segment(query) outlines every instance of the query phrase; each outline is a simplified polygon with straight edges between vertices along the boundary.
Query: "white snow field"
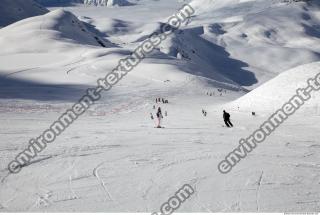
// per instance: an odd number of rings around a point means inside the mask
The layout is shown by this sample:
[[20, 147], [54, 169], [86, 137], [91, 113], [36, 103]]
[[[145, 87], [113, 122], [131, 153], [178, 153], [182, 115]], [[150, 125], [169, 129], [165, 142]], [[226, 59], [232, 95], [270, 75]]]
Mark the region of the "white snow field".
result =
[[[308, 79], [316, 77], [319, 72], [320, 62], [312, 63], [311, 64], [303, 65], [280, 74], [280, 75], [242, 97], [231, 103], [232, 104], [230, 108], [236, 109], [240, 106], [242, 110], [250, 111], [251, 110], [270, 112], [275, 111], [280, 108], [279, 105], [284, 101], [288, 101], [292, 96], [296, 94], [297, 89], [306, 88]], [[312, 92], [310, 100], [302, 107], [304, 114], [313, 115], [320, 115], [320, 102], [318, 92]]]
[[[97, 81], [115, 68], [119, 60], [127, 56], [152, 33], [160, 29], [163, 23], [184, 4], [191, 1], [169, 0], [128, 0], [129, 5], [112, 7], [76, 5], [62, 8], [66, 2], [56, 0], [48, 13], [19, 21], [0, 29], [0, 212], [155, 212], [184, 184], [190, 184], [196, 192], [180, 206], [178, 212], [315, 212], [320, 210], [320, 127], [319, 92], [314, 93], [311, 100], [280, 127], [227, 174], [221, 174], [216, 167], [239, 143], [239, 139], [250, 136], [275, 109], [279, 108], [295, 94], [296, 88], [306, 85], [308, 79], [320, 72], [320, 17], [319, 2], [315, 0], [307, 2], [288, 2], [269, 0], [195, 0], [191, 3], [197, 13], [109, 91], [104, 93], [103, 98], [80, 117], [61, 135], [17, 174], [10, 174], [6, 165], [28, 146], [28, 141], [39, 136], [43, 132], [82, 96], [87, 88], [95, 86]], [[155, 114], [154, 106], [168, 112], [163, 121], [164, 129], [155, 129], [156, 122], [150, 118], [150, 113]], [[234, 128], [224, 127], [222, 116], [223, 108], [230, 113]], [[170, 104], [154, 103], [157, 97], [168, 99]], [[0, 11], [15, 11], [1, 3]], [[22, 1], [10, 0], [9, 2], [23, 6]], [[201, 109], [208, 111], [208, 117], [202, 116]], [[25, 17], [15, 16], [15, 21]], [[252, 110], [256, 112], [256, 116], [251, 115]]]

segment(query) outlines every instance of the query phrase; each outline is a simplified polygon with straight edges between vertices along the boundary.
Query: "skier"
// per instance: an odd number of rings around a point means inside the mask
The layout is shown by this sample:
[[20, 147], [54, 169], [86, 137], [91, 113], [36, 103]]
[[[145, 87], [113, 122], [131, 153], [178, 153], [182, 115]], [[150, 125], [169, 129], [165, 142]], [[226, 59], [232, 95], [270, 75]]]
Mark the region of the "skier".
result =
[[203, 109], [202, 109], [202, 113], [205, 118], [207, 114], [207, 112]]
[[159, 106], [157, 113], [156, 113], [158, 121], [158, 123], [157, 128], [161, 128], [161, 124], [159, 123], [161, 123], [161, 119], [163, 118], [162, 112], [160, 107]]
[[153, 109], [156, 109], [155, 105], [153, 105]]
[[230, 114], [228, 113], [224, 110], [223, 111], [223, 118], [225, 123], [227, 127], [233, 127], [233, 125], [230, 120]]

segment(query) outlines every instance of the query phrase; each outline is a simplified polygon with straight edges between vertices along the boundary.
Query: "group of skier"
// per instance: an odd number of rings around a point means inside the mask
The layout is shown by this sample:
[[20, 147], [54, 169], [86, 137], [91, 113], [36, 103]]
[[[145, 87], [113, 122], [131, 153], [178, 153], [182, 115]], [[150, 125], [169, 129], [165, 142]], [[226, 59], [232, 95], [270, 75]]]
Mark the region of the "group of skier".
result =
[[[167, 111], [164, 112], [164, 117], [161, 108], [162, 107], [158, 107], [158, 108], [155, 115], [156, 115], [156, 128], [163, 128], [161, 125], [162, 119], [168, 115]], [[229, 113], [224, 110], [223, 109], [222, 117], [226, 127], [233, 127], [233, 125], [230, 119], [231, 118], [230, 113]], [[221, 96], [223, 95], [221, 94], [227, 94], [227, 90], [225, 89], [218, 88], [217, 91], [218, 92], [213, 91], [211, 92], [207, 92], [205, 93], [209, 96], [215, 96], [217, 92], [217, 94]], [[167, 104], [169, 103], [167, 99], [161, 98], [156, 98], [156, 104], [160, 103]], [[202, 114], [205, 118], [208, 115], [207, 111], [204, 109], [202, 109]], [[154, 120], [155, 118], [152, 113], [150, 113], [151, 119]], [[153, 105], [153, 109], [156, 110], [156, 105]], [[252, 112], [252, 115], [255, 116], [255, 112]], [[239, 107], [238, 108], [239, 110]]]
[[[218, 91], [217, 94], [218, 95], [222, 96], [224, 94], [222, 93], [227, 94], [227, 90], [218, 88], [217, 91]], [[215, 96], [216, 94], [216, 92], [214, 91], [212, 92], [206, 92], [206, 95], [211, 96]]]
[[[223, 118], [224, 122], [227, 127], [233, 127], [233, 125], [230, 120], [230, 114], [224, 110], [223, 111]], [[207, 115], [207, 111], [203, 109], [202, 108], [202, 113], [205, 118]]]
[[[156, 128], [162, 128], [161, 125], [161, 120], [164, 118], [162, 112], [161, 107], [158, 107], [156, 114], [157, 119], [157, 123]], [[154, 117], [152, 113], [150, 113], [151, 119], [154, 120]], [[165, 111], [165, 116], [167, 116], [167, 111]]]
[[202, 108], [202, 113], [205, 118], [207, 115], [207, 111], [203, 109]]
[[[161, 125], [161, 120], [164, 118], [162, 112], [161, 107], [158, 107], [156, 114], [157, 119], [157, 123], [156, 128], [162, 128]], [[162, 98], [156, 98], [156, 102], [157, 104], [160, 103], [167, 104], [170, 102], [166, 99]], [[150, 113], [150, 116], [153, 121], [154, 119], [154, 117], [152, 113]], [[164, 113], [164, 114], [166, 118], [168, 114], [166, 110]], [[156, 105], [153, 105], [153, 109], [156, 109]]]
[[168, 104], [169, 103], [168, 100], [167, 100], [163, 98], [156, 98], [156, 103], [161, 103], [162, 102], [164, 104]]
[[[156, 114], [157, 121], [156, 128], [164, 128], [161, 126], [161, 122], [164, 117], [162, 113], [161, 107], [158, 107]], [[231, 121], [230, 120], [230, 114], [224, 110], [223, 111], [223, 118], [224, 122], [227, 127], [233, 127], [233, 125]], [[206, 117], [207, 115], [207, 111], [203, 109], [202, 110], [202, 114]], [[150, 113], [150, 116], [153, 121], [154, 119], [154, 117], [152, 113]], [[167, 111], [165, 111], [165, 117], [169, 116], [168, 115]]]

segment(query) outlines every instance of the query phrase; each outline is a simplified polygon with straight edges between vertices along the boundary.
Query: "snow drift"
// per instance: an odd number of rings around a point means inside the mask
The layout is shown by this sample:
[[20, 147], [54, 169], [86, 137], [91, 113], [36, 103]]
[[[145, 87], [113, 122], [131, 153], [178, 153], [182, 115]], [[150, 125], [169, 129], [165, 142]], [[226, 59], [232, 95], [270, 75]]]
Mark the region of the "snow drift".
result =
[[[290, 100], [290, 98], [296, 94], [296, 90], [300, 88], [306, 88], [308, 79], [313, 78], [319, 73], [320, 69], [320, 62], [316, 62], [309, 64], [300, 66], [287, 71], [283, 73], [266, 83], [242, 97], [229, 104], [235, 110], [239, 109], [241, 110], [258, 111], [262, 112], [267, 111], [274, 111], [280, 108], [285, 103]], [[320, 96], [319, 92], [314, 92], [310, 94], [312, 96], [310, 100], [306, 102], [302, 108], [303, 112], [307, 112], [311, 114], [320, 114]]]
[[0, 13], [0, 27], [3, 27], [18, 21], [26, 18], [35, 16], [42, 15], [48, 12], [48, 10], [32, 0], [1, 0]]

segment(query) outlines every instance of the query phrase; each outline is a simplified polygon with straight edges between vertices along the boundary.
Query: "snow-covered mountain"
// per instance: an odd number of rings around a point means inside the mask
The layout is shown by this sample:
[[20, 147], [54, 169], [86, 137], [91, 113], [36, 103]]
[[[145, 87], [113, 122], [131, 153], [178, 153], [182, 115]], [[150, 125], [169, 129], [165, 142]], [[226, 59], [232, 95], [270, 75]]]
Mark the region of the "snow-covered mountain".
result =
[[[0, 45], [2, 48], [2, 53], [23, 52], [25, 53], [30, 52], [46, 52], [55, 51], [63, 47], [67, 49], [72, 47], [76, 48], [82, 45], [86, 45], [107, 47], [111, 45], [104, 39], [100, 38], [92, 32], [75, 16], [71, 12], [60, 9], [49, 12], [42, 16], [33, 17], [26, 19], [20, 21], [1, 29], [0, 30]], [[6, 44], [9, 39], [12, 44]], [[23, 40], [24, 41], [23, 46], [19, 42]]]
[[132, 4], [126, 0], [84, 0], [84, 4], [86, 5], [103, 6], [111, 7], [116, 6], [127, 6]]
[[[199, 37], [193, 36], [193, 39], [202, 40], [204, 39], [212, 44], [211, 51], [221, 54], [223, 49], [230, 56], [228, 57], [243, 63], [242, 69], [254, 74], [256, 81], [253, 80], [245, 83], [241, 79], [239, 83], [251, 88], [264, 82], [272, 78], [277, 74], [302, 64], [313, 62], [320, 60], [319, 49], [320, 51], [320, 13], [317, 1], [293, 1], [235, 0], [195, 0], [191, 3], [195, 9], [197, 14], [192, 20], [189, 26], [194, 26], [193, 35], [198, 35]], [[180, 45], [176, 43], [171, 45], [182, 50], [187, 53], [190, 58], [194, 55], [185, 47], [192, 46], [189, 39], [187, 42]], [[242, 72], [236, 71], [236, 68], [232, 68], [231, 71], [226, 71], [226, 75], [238, 82], [239, 78], [234, 79]], [[205, 63], [215, 67], [219, 64], [215, 61], [215, 57], [209, 57]], [[203, 59], [209, 56], [206, 52], [202, 53], [199, 49], [197, 53]]]
[[[159, 30], [171, 15], [175, 13], [187, 1], [175, 0], [129, 0], [133, 5], [129, 7], [117, 7], [116, 1], [91, 1], [86, 3], [105, 7], [86, 7], [71, 0], [40, 0], [59, 8], [50, 8], [50, 12], [34, 17], [22, 16], [17, 20], [25, 18], [0, 29], [0, 128], [1, 134], [0, 155], [0, 212], [124, 212], [149, 213], [159, 210], [160, 205], [184, 184], [189, 184], [195, 188], [195, 192], [177, 212], [294, 212], [318, 211], [320, 195], [319, 93], [314, 93], [304, 107], [283, 124], [244, 159], [243, 151], [233, 150], [239, 146], [239, 140], [252, 134], [271, 111], [278, 108], [292, 96], [298, 87], [305, 87], [306, 81], [320, 71], [320, 14], [317, 0], [304, 2], [269, 0], [194, 0], [192, 4], [196, 10], [196, 14], [171, 35], [109, 90], [101, 93], [101, 98], [80, 116], [73, 119], [71, 112], [64, 120], [73, 122], [39, 154], [31, 151], [32, 137], [42, 142], [51, 136], [49, 132], [67, 110], [84, 95], [88, 88], [97, 87], [97, 80], [103, 78], [121, 63], [154, 32]], [[22, 170], [17, 174], [10, 174], [8, 164], [27, 147], [33, 157], [30, 162], [21, 164]], [[221, 174], [216, 167], [232, 151], [243, 158], [228, 174]], [[225, 128], [222, 113], [224, 109], [231, 114], [232, 128]], [[29, 0], [7, 0], [8, 4], [31, 7]], [[155, 115], [159, 106], [162, 110], [161, 129], [155, 128], [159, 122]], [[158, 97], [167, 99], [169, 103], [155, 102]], [[8, 13], [6, 5], [0, 4], [0, 9]], [[16, 6], [9, 10], [10, 14], [16, 14]]]
[[0, 13], [0, 27], [6, 26], [10, 24], [29, 17], [37, 16], [42, 15], [48, 12], [48, 10], [34, 1], [35, 0], [1, 0]]
[[133, 4], [126, 0], [34, 0], [45, 6], [51, 7], [68, 6], [74, 5], [77, 4], [83, 4], [87, 6], [105, 6], [109, 7], [118, 6], [128, 6]]

